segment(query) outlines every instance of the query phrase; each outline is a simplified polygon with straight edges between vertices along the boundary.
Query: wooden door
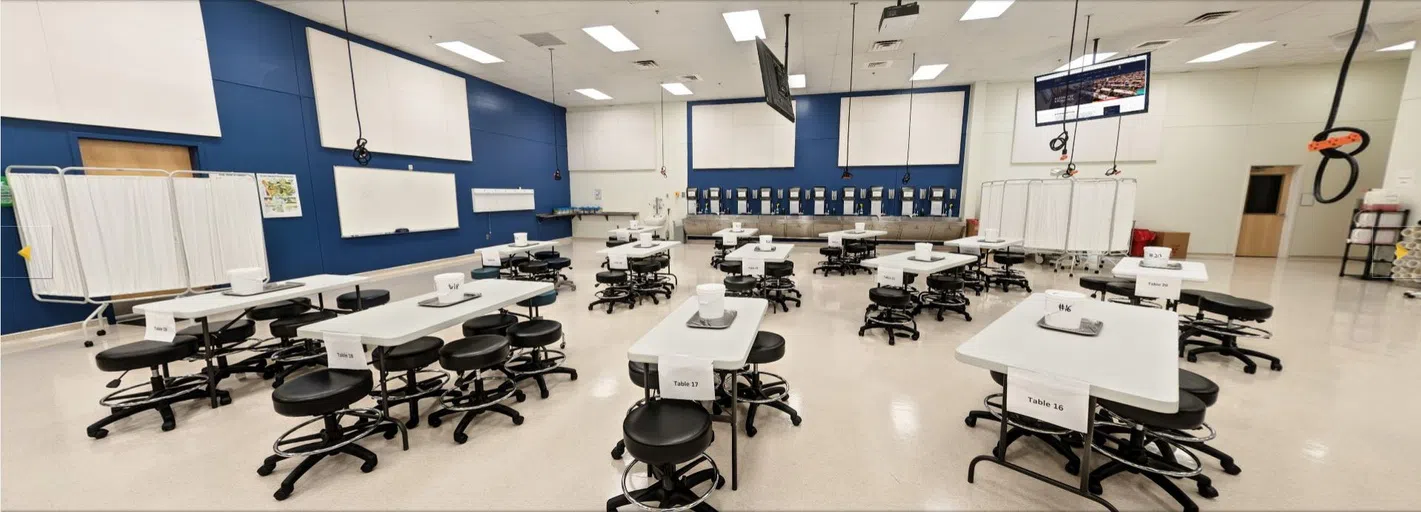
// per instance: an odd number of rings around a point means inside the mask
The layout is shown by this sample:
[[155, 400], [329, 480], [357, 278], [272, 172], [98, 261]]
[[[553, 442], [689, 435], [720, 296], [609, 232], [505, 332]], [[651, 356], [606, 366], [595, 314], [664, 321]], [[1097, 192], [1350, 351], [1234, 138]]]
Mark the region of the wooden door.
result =
[[1236, 252], [1236, 256], [1251, 257], [1277, 257], [1289, 203], [1289, 191], [1295, 167], [1274, 167], [1254, 167], [1250, 172], [1244, 211], [1242, 215]]
[[82, 162], [85, 167], [121, 168], [132, 169], [159, 169], [171, 171], [193, 169], [190, 146], [182, 146], [80, 138], [79, 143]]

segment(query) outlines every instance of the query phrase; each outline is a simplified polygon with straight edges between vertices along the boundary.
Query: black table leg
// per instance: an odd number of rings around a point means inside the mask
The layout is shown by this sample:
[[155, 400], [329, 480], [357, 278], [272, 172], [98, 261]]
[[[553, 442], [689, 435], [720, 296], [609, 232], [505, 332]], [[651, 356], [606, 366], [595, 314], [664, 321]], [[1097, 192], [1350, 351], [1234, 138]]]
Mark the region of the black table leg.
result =
[[210, 401], [210, 407], [215, 409], [219, 407], [219, 403], [217, 393], [217, 385], [219, 373], [213, 364], [212, 354], [214, 350], [207, 317], [203, 317], [198, 320], [202, 326], [204, 349], [205, 369], [208, 379], [208, 389]]
[[730, 425], [732, 432], [732, 456], [731, 460], [732, 468], [732, 490], [738, 490], [738, 434], [739, 430], [738, 423], [738, 379], [740, 372], [738, 368], [731, 373], [732, 382], [731, 395]]

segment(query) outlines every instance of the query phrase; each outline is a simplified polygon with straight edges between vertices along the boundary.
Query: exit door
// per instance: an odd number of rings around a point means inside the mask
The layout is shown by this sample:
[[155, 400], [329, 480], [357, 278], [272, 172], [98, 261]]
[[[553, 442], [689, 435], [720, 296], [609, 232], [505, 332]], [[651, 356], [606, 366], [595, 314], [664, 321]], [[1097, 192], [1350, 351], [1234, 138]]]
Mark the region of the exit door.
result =
[[1241, 220], [1236, 255], [1244, 257], [1277, 257], [1289, 204], [1289, 193], [1294, 167], [1254, 167], [1250, 172], [1243, 214]]

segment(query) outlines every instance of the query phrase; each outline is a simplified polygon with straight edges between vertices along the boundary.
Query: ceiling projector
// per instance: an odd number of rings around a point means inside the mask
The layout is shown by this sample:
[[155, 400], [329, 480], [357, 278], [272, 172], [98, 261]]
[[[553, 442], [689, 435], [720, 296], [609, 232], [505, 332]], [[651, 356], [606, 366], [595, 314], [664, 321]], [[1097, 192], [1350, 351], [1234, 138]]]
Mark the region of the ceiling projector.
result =
[[885, 34], [907, 33], [919, 17], [919, 6], [916, 2], [905, 4], [900, 3], [897, 5], [886, 7], [883, 11], [879, 26], [879, 32]]

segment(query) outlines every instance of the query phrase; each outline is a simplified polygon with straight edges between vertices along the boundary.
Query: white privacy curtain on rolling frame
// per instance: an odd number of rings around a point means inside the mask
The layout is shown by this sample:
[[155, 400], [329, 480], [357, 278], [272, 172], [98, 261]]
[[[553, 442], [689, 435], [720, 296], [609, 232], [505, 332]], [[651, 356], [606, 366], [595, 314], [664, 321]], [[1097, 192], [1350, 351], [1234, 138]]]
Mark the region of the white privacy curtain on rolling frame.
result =
[[1004, 238], [1023, 238], [1025, 250], [1039, 255], [1057, 254], [1057, 265], [1074, 267], [1083, 259], [1128, 253], [1133, 224], [1137, 183], [1132, 179], [1094, 178], [1090, 179], [1041, 179], [993, 181], [982, 183], [979, 228], [996, 228]]
[[30, 256], [25, 262], [33, 297], [39, 301], [76, 304], [88, 303], [81, 264], [78, 257], [60, 168], [49, 166], [10, 166], [5, 169], [5, 175], [12, 190], [17, 227], [21, 246], [30, 248]]
[[260, 268], [265, 278], [269, 276], [257, 185], [254, 174], [199, 171], [177, 171], [171, 174], [175, 204], [189, 277], [188, 288], [194, 291], [230, 284], [226, 271], [237, 268]]

